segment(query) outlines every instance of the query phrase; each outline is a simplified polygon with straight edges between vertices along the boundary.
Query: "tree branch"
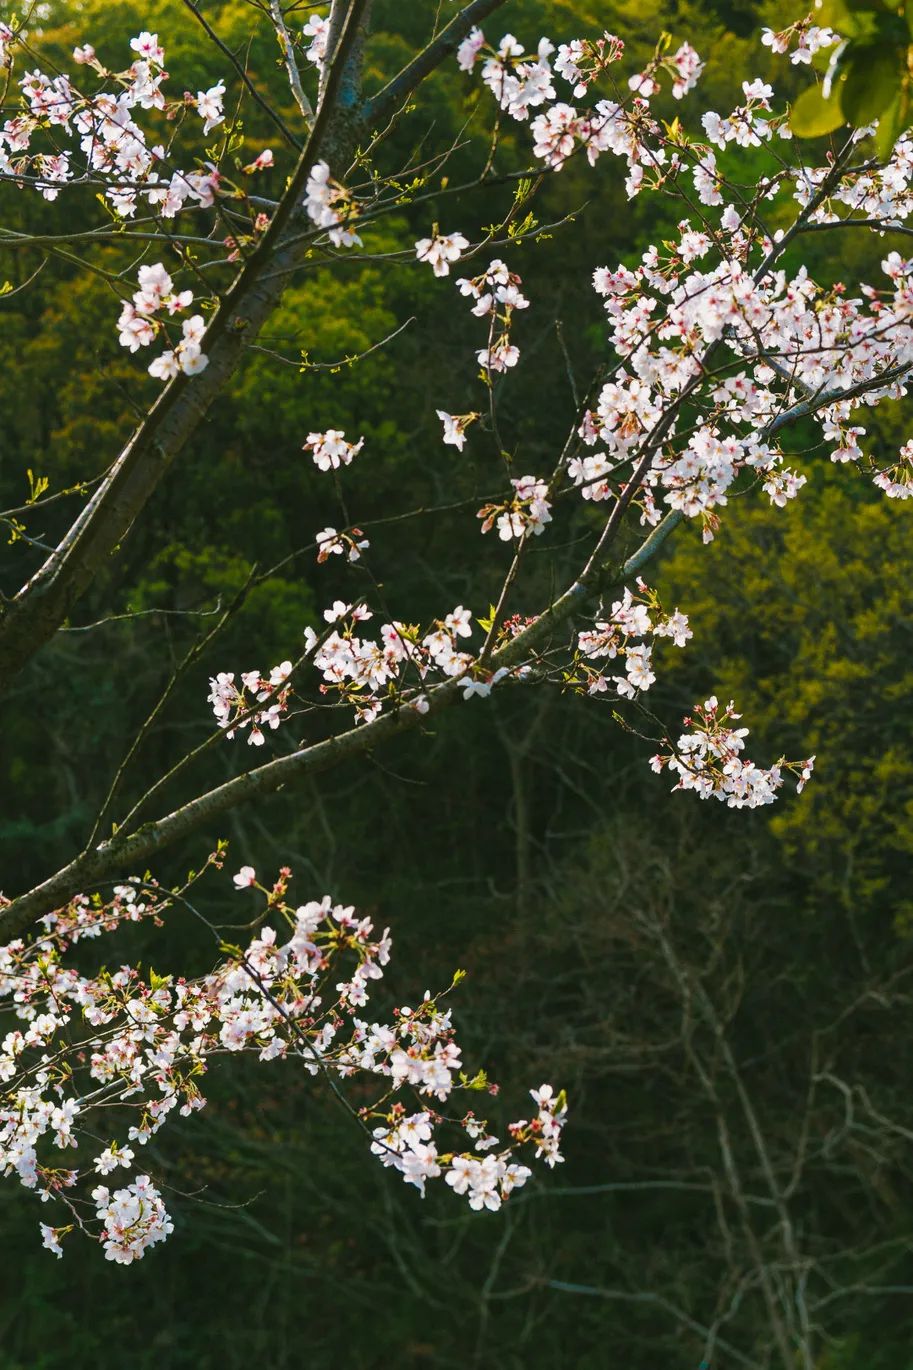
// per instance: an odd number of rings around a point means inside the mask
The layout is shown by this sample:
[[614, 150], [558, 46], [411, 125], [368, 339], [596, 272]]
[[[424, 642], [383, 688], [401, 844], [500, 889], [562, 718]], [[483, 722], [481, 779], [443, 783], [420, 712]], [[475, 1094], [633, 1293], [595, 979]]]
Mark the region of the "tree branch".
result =
[[291, 90], [300, 111], [308, 127], [312, 126], [314, 119], [313, 108], [303, 88], [300, 74], [297, 64], [291, 39], [282, 10], [280, 0], [270, 0], [270, 11], [285, 64]]
[[453, 53], [473, 26], [506, 2], [506, 0], [472, 0], [400, 73], [367, 102], [365, 109], [366, 118], [372, 126], [382, 125], [440, 62]]
[[[291, 132], [278, 114], [260, 94], [250, 79], [244, 66], [221, 39], [201, 12], [193, 0], [184, 0], [185, 6], [195, 17], [211, 40], [229, 60], [253, 99], [265, 112], [291, 146], [300, 151], [302, 146], [301, 141]], [[312, 114], [309, 123], [314, 120]]]
[[301, 201], [310, 169], [322, 155], [332, 162], [344, 161], [357, 136], [350, 119], [338, 120], [337, 99], [349, 62], [360, 46], [361, 28], [370, 0], [349, 0], [344, 30], [328, 73], [325, 94], [286, 192], [261, 242], [247, 259], [206, 330], [204, 346], [210, 362], [205, 371], [192, 379], [182, 374], [169, 382], [114, 464], [112, 470], [44, 564], [9, 603], [0, 619], [0, 689], [6, 686], [27, 661], [52, 637], [109, 555], [115, 550], [176, 457], [194, 434], [210, 406], [237, 368], [247, 343], [255, 337], [279, 301], [287, 278], [308, 248], [303, 244], [283, 244], [285, 234], [301, 213]]
[[234, 373], [246, 348], [276, 307], [285, 284], [307, 251], [307, 242], [284, 243], [286, 232], [301, 212], [301, 200], [309, 172], [321, 155], [337, 166], [348, 161], [364, 130], [388, 116], [397, 98], [404, 98], [449, 55], [474, 23], [506, 0], [474, 0], [372, 101], [362, 104], [357, 98], [364, 31], [371, 0], [335, 0], [331, 11], [333, 50], [323, 73], [320, 105], [294, 173], [270, 225], [224, 297], [207, 330], [203, 343], [209, 360], [206, 370], [196, 377], [179, 376], [170, 381], [115, 462], [110, 473], [41, 567], [8, 603], [0, 607], [0, 693], [31, 658], [52, 637], [106, 560], [120, 543], [166, 472], [196, 431], [212, 403]]
[[[131, 834], [121, 833], [80, 855], [46, 881], [12, 901], [0, 914], [0, 940], [17, 936], [37, 918], [61, 904], [88, 885], [142, 863], [209, 820], [235, 808], [250, 799], [265, 796], [363, 754], [398, 734], [423, 724], [425, 720], [461, 700], [462, 678], [443, 683], [426, 692], [430, 707], [424, 716], [407, 704], [355, 728], [272, 761], [236, 777], [185, 804], [163, 818], [145, 824]], [[580, 578], [528, 628], [493, 654], [490, 664], [493, 670], [513, 667], [526, 658], [576, 611], [594, 587]], [[655, 554], [680, 519], [674, 510], [619, 570], [620, 584]]]

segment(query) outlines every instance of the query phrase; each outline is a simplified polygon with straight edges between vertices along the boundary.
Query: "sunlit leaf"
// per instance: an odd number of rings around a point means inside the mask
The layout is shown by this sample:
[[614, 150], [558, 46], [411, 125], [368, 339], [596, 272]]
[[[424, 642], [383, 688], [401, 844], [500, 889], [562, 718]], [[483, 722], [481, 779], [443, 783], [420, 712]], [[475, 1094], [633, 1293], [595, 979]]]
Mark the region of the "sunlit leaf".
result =
[[814, 85], [802, 92], [792, 106], [790, 114], [790, 127], [798, 137], [812, 137], [824, 135], [842, 126], [846, 121], [839, 99], [833, 96], [828, 100], [824, 99], [820, 86]]

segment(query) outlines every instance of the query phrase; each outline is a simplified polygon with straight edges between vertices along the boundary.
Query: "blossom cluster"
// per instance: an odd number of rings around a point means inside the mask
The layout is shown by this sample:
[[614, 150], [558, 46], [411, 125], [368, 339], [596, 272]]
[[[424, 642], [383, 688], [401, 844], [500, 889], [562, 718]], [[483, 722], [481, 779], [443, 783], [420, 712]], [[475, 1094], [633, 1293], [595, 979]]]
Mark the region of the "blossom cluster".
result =
[[890, 466], [876, 472], [873, 478], [873, 483], [882, 490], [889, 498], [906, 499], [913, 497], [913, 441], [908, 441], [899, 448], [898, 461]]
[[[483, 59], [481, 76], [502, 109], [519, 122], [529, 119], [530, 111], [555, 100], [557, 92], [553, 82], [554, 72], [572, 86], [575, 99], [585, 95], [589, 86], [623, 55], [624, 43], [618, 36], [606, 32], [598, 39], [575, 39], [565, 44], [556, 47], [547, 37], [540, 38], [534, 58], [512, 34], [504, 35], [497, 47], [488, 44], [481, 29], [475, 26], [457, 49], [457, 61], [461, 71], [472, 71], [479, 57]], [[684, 43], [676, 54], [662, 63], [672, 74], [678, 88], [672, 92], [680, 99], [697, 81], [702, 65], [694, 50]], [[649, 77], [631, 77], [630, 87], [637, 90]]]
[[[609, 615], [596, 621], [593, 628], [579, 631], [577, 640], [576, 677], [591, 695], [603, 692], [613, 685], [618, 696], [633, 699], [638, 692], [648, 690], [655, 680], [652, 657], [653, 646], [649, 639], [667, 637], [681, 649], [693, 635], [687, 617], [677, 609], [671, 614], [665, 614], [655, 592], [638, 578], [636, 596], [626, 588], [621, 599], [614, 602]], [[625, 675], [606, 676], [601, 669], [588, 663], [603, 661], [624, 661]]]
[[311, 432], [308, 436], [302, 450], [311, 452], [315, 465], [322, 471], [336, 470], [345, 465], [349, 465], [362, 449], [364, 444], [363, 436], [355, 443], [347, 441], [343, 430], [330, 429], [325, 432]]
[[701, 705], [696, 705], [692, 716], [686, 716], [684, 722], [689, 731], [680, 735], [675, 744], [652, 758], [651, 766], [658, 773], [665, 769], [678, 776], [674, 790], [693, 790], [702, 799], [715, 798], [733, 808], [753, 808], [773, 803], [788, 771], [797, 777], [797, 791], [801, 792], [813, 772], [815, 756], [796, 762], [788, 762], [782, 757], [770, 768], [759, 767], [742, 754], [749, 729], [730, 726], [741, 718], [731, 702], [722, 708], [716, 696], [711, 696]]
[[4, 22], [0, 21], [0, 67], [7, 66], [10, 60], [9, 50], [14, 40], [15, 36], [13, 29]]
[[[22, 110], [0, 126], [0, 174], [11, 176], [21, 185], [32, 183], [48, 201], [56, 198], [62, 185], [83, 177], [104, 186], [104, 194], [114, 213], [123, 218], [133, 217], [140, 199], [165, 219], [173, 218], [188, 202], [204, 208], [213, 205], [220, 178], [217, 169], [209, 162], [204, 169], [165, 169], [170, 156], [154, 132], [144, 130], [134, 117], [136, 111], [158, 111], [171, 118], [191, 106], [202, 121], [204, 137], [223, 122], [224, 82], [169, 102], [161, 88], [167, 78], [164, 51], [156, 35], [145, 30], [129, 41], [136, 58], [125, 71], [108, 71], [90, 44], [78, 45], [72, 55], [75, 64], [93, 70], [103, 84], [92, 96], [80, 92], [64, 71], [51, 76], [34, 69], [19, 80]], [[0, 26], [0, 67], [11, 62], [13, 33], [7, 24]], [[42, 148], [40, 134], [53, 134], [47, 142], [48, 151]], [[61, 141], [69, 136], [73, 145], [61, 148]], [[20, 42], [26, 37], [21, 30], [14, 36]]]
[[547, 37], [540, 40], [534, 60], [512, 34], [506, 34], [496, 48], [488, 44], [482, 31], [475, 27], [460, 46], [456, 57], [462, 70], [471, 71], [479, 57], [483, 57], [482, 78], [503, 110], [520, 122], [528, 120], [532, 109], [543, 109], [530, 123], [534, 154], [552, 170], [559, 170], [576, 151], [584, 151], [591, 166], [605, 151], [626, 157], [629, 167], [628, 194], [636, 194], [643, 180], [645, 163], [654, 167], [666, 160], [662, 146], [646, 147], [644, 136], [659, 132], [659, 126], [649, 117], [649, 98], [661, 88], [657, 76], [666, 71], [672, 78], [672, 93], [679, 99], [695, 86], [704, 65], [695, 50], [685, 42], [672, 57], [657, 56], [645, 72], [630, 78], [629, 87], [635, 93], [629, 109], [624, 102], [601, 98], [591, 110], [579, 111], [576, 106], [556, 99], [555, 74], [572, 86], [574, 99], [585, 95], [590, 85], [623, 55], [624, 43], [608, 32], [598, 41], [576, 39], [560, 46], [553, 68], [551, 59], [556, 47]]
[[351, 606], [339, 600], [323, 614], [327, 622], [338, 625], [322, 643], [312, 628], [305, 631], [306, 645], [323, 680], [319, 690], [324, 694], [334, 693], [354, 708], [357, 721], [367, 724], [379, 715], [386, 701], [401, 701], [421, 714], [430, 706], [423, 686], [437, 675], [438, 680], [466, 677], [463, 688], [467, 698], [474, 694], [487, 694], [497, 681], [490, 671], [485, 682], [472, 677], [473, 657], [458, 644], [472, 635], [472, 615], [462, 604], [440, 619], [423, 635], [417, 626], [395, 621], [381, 624], [379, 642], [357, 634], [357, 626], [374, 618], [371, 610], [362, 605]]
[[711, 110], [702, 117], [703, 128], [709, 141], [721, 150], [731, 143], [742, 148], [758, 147], [776, 136], [782, 139], [789, 139], [792, 135], [784, 113], [769, 120], [763, 116], [772, 112], [771, 100], [774, 94], [773, 88], [761, 79], [742, 82], [744, 102], [724, 117]]
[[[730, 239], [732, 254], [704, 271], [693, 266], [715, 248], [713, 236], [682, 221], [678, 239], [662, 253], [650, 247], [638, 267], [599, 268], [594, 275], [594, 288], [603, 296], [619, 366], [600, 391], [595, 409], [585, 411], [578, 433], [584, 447], [599, 449], [571, 459], [567, 472], [587, 500], [607, 499], [616, 492], [612, 479], [652, 443], [656, 450], [639, 494], [646, 522], [658, 521], [657, 494], [667, 506], [704, 521], [706, 536], [712, 536], [715, 516], [741, 472], [759, 479], [771, 501], [781, 507], [801, 490], [808, 478], [784, 464], [784, 454], [774, 438], [788, 407], [825, 392], [834, 399], [809, 408], [835, 461], [862, 460], [856, 439], [865, 431], [849, 421], [858, 406], [905, 393], [898, 371], [913, 363], [909, 267], [895, 252], [883, 263], [891, 289], [868, 287], [858, 300], [815, 282], [803, 267], [792, 277], [781, 269], [762, 273], [745, 265], [749, 242], [736, 230]], [[675, 421], [665, 424], [661, 442], [653, 438], [671, 405], [702, 382], [701, 349], [718, 354], [701, 421], [678, 444]], [[879, 471], [875, 481], [895, 497], [907, 487], [901, 472]], [[913, 144], [900, 143], [895, 156], [913, 166]], [[760, 252], [771, 250], [770, 240], [760, 239], [754, 244]], [[859, 191], [834, 191], [855, 202]], [[891, 376], [882, 387], [877, 383], [882, 372]]]
[[328, 162], [321, 160], [316, 162], [308, 177], [305, 195], [305, 209], [311, 221], [321, 229], [326, 229], [329, 242], [336, 247], [360, 246], [362, 241], [353, 226], [358, 216], [358, 207], [354, 198], [347, 189], [331, 176]]
[[[430, 708], [429, 691], [449, 682], [458, 684], [464, 699], [486, 698], [493, 688], [509, 678], [522, 682], [530, 675], [527, 663], [493, 669], [460, 645], [473, 636], [472, 612], [460, 604], [423, 632], [418, 626], [398, 621], [381, 623], [379, 640], [360, 635], [359, 625], [373, 620], [374, 612], [363, 603], [350, 604], [338, 599], [322, 614], [329, 628], [319, 635], [311, 626], [304, 629], [305, 651], [297, 666], [307, 662], [321, 675], [319, 692], [353, 708], [357, 723], [370, 723], [379, 716], [385, 705], [408, 708], [423, 716]], [[250, 725], [249, 744], [263, 746], [266, 729], [278, 729], [290, 706], [292, 662], [286, 660], [263, 677], [258, 670], [241, 673], [239, 685], [233, 672], [220, 672], [210, 679], [209, 701], [217, 720], [229, 739]], [[498, 631], [497, 642], [514, 633], [506, 624]], [[327, 546], [342, 537], [329, 528]], [[517, 616], [507, 624], [520, 625]]]
[[313, 13], [302, 27], [302, 35], [309, 40], [305, 53], [307, 60], [315, 66], [318, 71], [322, 71], [326, 57], [329, 34], [329, 22], [328, 18]]
[[681, 99], [695, 87], [703, 71], [704, 63], [690, 43], [685, 42], [669, 57], [659, 56], [652, 61], [644, 72], [630, 76], [628, 84], [630, 89], [642, 97], [648, 98], [659, 93], [662, 88], [657, 76], [664, 71], [672, 77], [671, 93], [675, 99]]
[[[441, 1177], [474, 1208], [495, 1208], [532, 1173], [514, 1155], [526, 1151], [552, 1165], [560, 1159], [559, 1143], [567, 1104], [546, 1085], [532, 1093], [540, 1109], [537, 1119], [509, 1124], [507, 1145], [501, 1145], [472, 1111], [450, 1117], [441, 1110], [461, 1090], [489, 1089], [484, 1075], [466, 1076], [450, 1010], [428, 991], [415, 1008], [402, 1006], [373, 1022], [361, 1013], [390, 960], [390, 933], [375, 934], [372, 922], [327, 896], [294, 907], [286, 898], [292, 872], [283, 867], [271, 888], [260, 885], [252, 867], [244, 867], [232, 881], [239, 891], [255, 890], [266, 900], [257, 934], [209, 974], [196, 979], [142, 972], [130, 964], [88, 975], [69, 962], [74, 944], [112, 934], [126, 923], [160, 917], [183, 892], [163, 893], [148, 882], [132, 880], [116, 888], [110, 900], [80, 896], [46, 918], [32, 940], [17, 939], [0, 948], [0, 1004], [13, 1023], [0, 1044], [0, 1175], [15, 1175], [26, 1188], [64, 1208], [65, 1222], [40, 1224], [44, 1247], [60, 1257], [64, 1238], [77, 1229], [100, 1243], [108, 1260], [130, 1265], [173, 1231], [172, 1221], [149, 1173], [132, 1173], [137, 1154], [173, 1115], [187, 1116], [206, 1104], [200, 1088], [213, 1055], [247, 1052], [261, 1060], [296, 1059], [309, 1075], [329, 1074], [342, 1081], [355, 1074], [377, 1083], [378, 1101], [360, 1110], [374, 1125], [371, 1150], [424, 1193], [425, 1180]], [[112, 1189], [97, 1181], [121, 1170], [131, 1175], [122, 1187]], [[205, 865], [221, 869], [223, 847]], [[109, 1135], [115, 1117], [120, 1138]]]
[[[163, 309], [171, 317], [187, 308], [194, 299], [190, 289], [175, 293], [172, 279], [162, 263], [140, 266], [138, 273], [139, 290], [133, 293], [132, 300], [124, 302], [118, 322], [120, 344], [133, 352], [152, 343], [166, 326], [158, 315]], [[199, 374], [208, 365], [208, 357], [202, 352], [202, 340], [206, 326], [203, 317], [197, 313], [182, 322], [182, 334], [173, 349], [167, 349], [148, 366], [149, 374], [167, 381], [182, 372], [187, 375]]]
[[761, 42], [775, 53], [784, 54], [795, 44], [790, 60], [793, 65], [810, 65], [815, 54], [820, 50], [833, 46], [838, 40], [838, 35], [828, 27], [815, 24], [811, 14], [782, 30], [773, 30], [768, 27], [762, 29]]
[[[511, 1152], [507, 1150], [479, 1157], [464, 1153], [441, 1156], [433, 1139], [434, 1114], [427, 1111], [407, 1115], [401, 1107], [394, 1106], [381, 1125], [374, 1128], [372, 1150], [386, 1166], [395, 1168], [424, 1195], [426, 1181], [441, 1175], [443, 1167], [446, 1182], [457, 1195], [466, 1195], [471, 1209], [497, 1211], [516, 1188], [522, 1187], [533, 1173], [529, 1167], [510, 1160]], [[508, 1126], [513, 1145], [534, 1144], [536, 1158], [542, 1158], [550, 1167], [563, 1160], [560, 1150], [561, 1132], [566, 1120], [566, 1101], [563, 1094], [556, 1095], [550, 1085], [529, 1091], [538, 1108], [537, 1117], [531, 1121], [520, 1120]], [[486, 1152], [499, 1145], [499, 1139], [487, 1132], [487, 1123], [470, 1112], [459, 1123], [474, 1145], [475, 1152]]]
[[475, 301], [471, 311], [476, 317], [489, 318], [489, 340], [487, 346], [477, 352], [477, 359], [484, 374], [490, 378], [492, 372], [502, 372], [515, 366], [519, 359], [519, 349], [511, 342], [510, 335], [512, 317], [515, 310], [523, 310], [529, 307], [529, 300], [520, 292], [521, 279], [518, 274], [510, 271], [502, 260], [494, 258], [483, 273], [473, 278], [461, 278], [456, 282], [461, 294]]
[[416, 241], [415, 246], [416, 258], [431, 265], [435, 277], [446, 277], [450, 272], [450, 266], [461, 257], [462, 253], [469, 247], [469, 242], [462, 233], [440, 234], [435, 227], [432, 236]]
[[243, 730], [250, 726], [249, 745], [262, 746], [265, 740], [264, 728], [276, 730], [287, 713], [291, 691], [288, 682], [293, 670], [292, 662], [287, 660], [271, 669], [266, 678], [256, 669], [240, 673], [240, 685], [236, 685], [234, 672], [220, 672], [210, 680], [210, 691], [208, 699], [220, 728], [226, 729], [226, 737], [232, 740], [238, 730]]
[[[111, 1194], [106, 1186], [100, 1185], [93, 1190], [91, 1196], [96, 1206], [96, 1219], [101, 1225], [101, 1238], [106, 1258], [121, 1264], [129, 1264], [141, 1258], [149, 1247], [165, 1239], [173, 1230], [173, 1225], [159, 1193], [148, 1175], [138, 1174], [133, 1182]], [[58, 1240], [55, 1254], [63, 1255]]]
[[482, 519], [482, 534], [490, 531], [493, 526], [497, 526], [499, 537], [505, 541], [522, 538], [526, 535], [540, 535], [551, 520], [551, 507], [548, 484], [533, 475], [510, 479], [515, 493], [507, 503], [493, 503], [485, 505], [478, 512], [478, 517]]

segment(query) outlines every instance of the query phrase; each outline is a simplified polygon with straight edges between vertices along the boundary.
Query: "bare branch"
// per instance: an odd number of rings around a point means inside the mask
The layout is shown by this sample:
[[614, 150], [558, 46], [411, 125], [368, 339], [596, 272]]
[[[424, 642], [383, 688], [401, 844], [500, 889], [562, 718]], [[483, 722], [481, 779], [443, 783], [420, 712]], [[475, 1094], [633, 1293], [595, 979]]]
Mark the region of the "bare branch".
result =
[[453, 53], [472, 27], [506, 2], [506, 0], [473, 0], [395, 77], [379, 92], [367, 102], [365, 113], [369, 123], [375, 126], [382, 125], [440, 62]]
[[301, 212], [301, 201], [309, 173], [321, 154], [342, 157], [353, 132], [347, 121], [343, 134], [336, 127], [336, 96], [351, 49], [355, 47], [368, 0], [349, 0], [348, 21], [328, 77], [325, 96], [287, 190], [262, 240], [245, 262], [206, 331], [205, 342], [209, 363], [205, 371], [192, 378], [181, 374], [170, 381], [117, 460], [111, 472], [41, 568], [11, 601], [0, 621], [0, 680], [5, 686], [42, 645], [50, 639], [94, 577], [98, 569], [123, 538], [158, 483], [198, 427], [214, 399], [236, 369], [247, 342], [254, 338], [281, 298], [285, 271], [298, 261], [304, 247], [283, 245], [284, 236]]
[[270, 0], [270, 11], [284, 59], [290, 86], [297, 105], [309, 128], [314, 124], [314, 110], [303, 88], [291, 38], [287, 27], [281, 6], [280, 0]]
[[[291, 146], [300, 151], [302, 146], [301, 142], [292, 132], [274, 109], [260, 94], [249, 77], [243, 64], [219, 37], [193, 0], [184, 0], [185, 6], [194, 16], [203, 28], [209, 38], [229, 60], [245, 86], [255, 101], [265, 112]], [[313, 111], [307, 121], [309, 126], [313, 121]]]

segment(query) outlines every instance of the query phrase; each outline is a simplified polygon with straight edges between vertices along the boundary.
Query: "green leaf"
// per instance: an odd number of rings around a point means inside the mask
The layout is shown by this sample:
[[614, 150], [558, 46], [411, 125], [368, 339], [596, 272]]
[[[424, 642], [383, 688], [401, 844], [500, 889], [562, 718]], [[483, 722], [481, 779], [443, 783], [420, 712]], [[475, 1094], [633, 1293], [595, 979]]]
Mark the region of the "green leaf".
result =
[[30, 491], [28, 501], [29, 504], [34, 504], [49, 487], [50, 481], [48, 477], [44, 476], [35, 476], [30, 467], [27, 471], [27, 475]]
[[490, 632], [495, 620], [498, 607], [491, 603], [488, 616], [484, 618], [477, 618], [477, 622], [484, 632]]
[[794, 134], [799, 137], [815, 137], [830, 133], [844, 124], [845, 118], [838, 98], [834, 95], [827, 101], [823, 97], [820, 86], [815, 85], [802, 92], [792, 106], [790, 114], [790, 126]]
[[822, 5], [814, 11], [814, 22], [818, 25], [832, 28], [844, 38], [853, 38], [873, 33], [878, 17], [884, 14], [884, 6], [877, 0], [823, 0]]
[[846, 66], [846, 76], [839, 88], [839, 101], [847, 122], [857, 127], [866, 125], [883, 113], [898, 95], [905, 65], [906, 50], [895, 44], [853, 45]]
[[876, 36], [878, 40], [905, 47], [909, 38], [909, 31], [905, 14], [895, 10], [889, 13], [875, 16], [875, 24]]
[[874, 11], [879, 12], [890, 12], [897, 6], [892, 6], [889, 0], [841, 0], [846, 9], [855, 14]]
[[887, 160], [890, 156], [897, 138], [910, 123], [910, 100], [909, 81], [905, 80], [891, 103], [880, 116], [878, 129], [875, 136], [875, 144], [876, 152], [880, 160]]

